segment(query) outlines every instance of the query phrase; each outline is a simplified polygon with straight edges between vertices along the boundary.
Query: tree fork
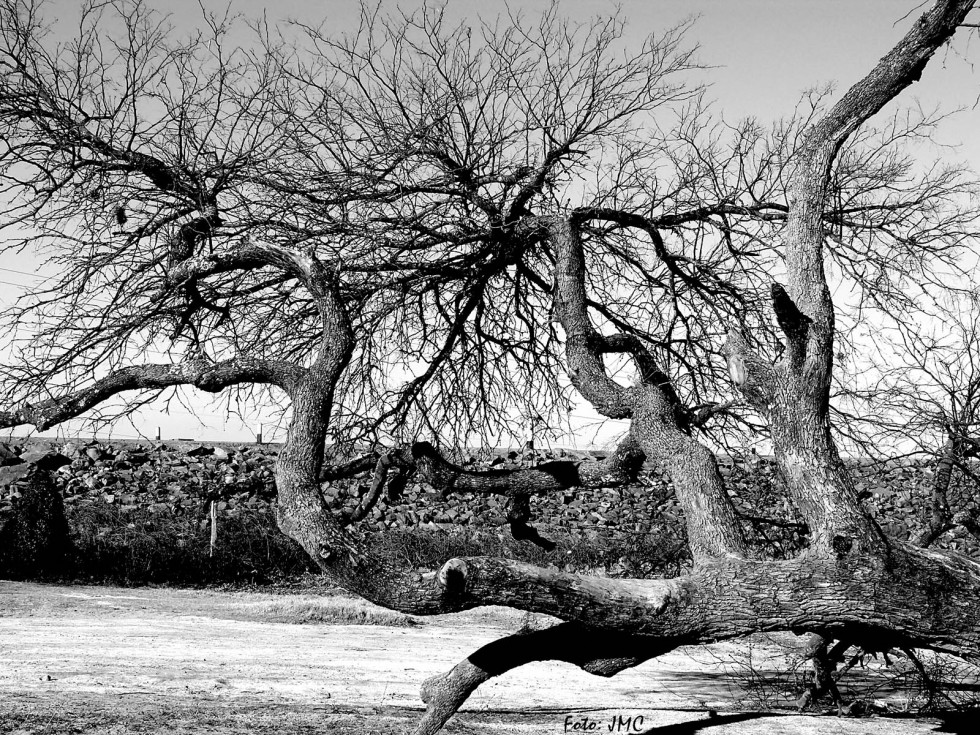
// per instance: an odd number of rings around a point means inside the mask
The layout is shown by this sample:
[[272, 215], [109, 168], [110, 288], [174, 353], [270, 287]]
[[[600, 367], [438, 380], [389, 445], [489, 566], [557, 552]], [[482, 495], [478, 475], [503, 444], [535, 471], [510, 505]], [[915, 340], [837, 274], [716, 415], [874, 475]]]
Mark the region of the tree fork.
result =
[[[722, 556], [745, 557], [748, 549], [743, 532], [712, 453], [688, 435], [680, 426], [685, 412], [680, 410], [672, 387], [644, 382], [628, 388], [619, 385], [607, 375], [602, 359], [608, 343], [591, 324], [587, 309], [584, 254], [579, 231], [572, 219], [550, 218], [547, 222], [549, 238], [555, 253], [554, 312], [566, 332], [565, 348], [572, 382], [579, 391], [599, 412], [612, 417], [632, 417], [631, 431], [647, 459], [663, 464], [674, 484], [677, 497], [684, 510], [689, 546], [696, 562]], [[655, 369], [648, 355], [645, 364], [647, 373]]]
[[[831, 168], [841, 148], [854, 131], [918, 78], [931, 57], [954, 33], [974, 6], [974, 0], [939, 0], [921, 15], [900, 41], [820, 119], [805, 130], [788, 183], [789, 210], [782, 235], [788, 281], [787, 291], [772, 290], [777, 319], [791, 341], [787, 357], [777, 368], [774, 389], [768, 395], [742, 391], [753, 406], [769, 420], [776, 457], [787, 480], [789, 491], [810, 528], [813, 545], [823, 552], [841, 555], [866, 552], [885, 553], [887, 545], [881, 532], [859, 500], [851, 476], [841, 460], [830, 433], [828, 411], [834, 349], [834, 309], [824, 269], [824, 215], [827, 208]], [[744, 359], [736, 347], [728, 358]]]
[[852, 476], [840, 457], [831, 435], [828, 414], [822, 407], [824, 400], [816, 397], [804, 381], [808, 380], [789, 368], [792, 356], [775, 366], [757, 356], [744, 337], [732, 330], [723, 350], [732, 368], [733, 379], [738, 374], [736, 385], [750, 405], [766, 419], [771, 432], [776, 459], [786, 480], [788, 493], [811, 531], [811, 546], [825, 553], [839, 554], [873, 552], [883, 553], [885, 546], [884, 536], [860, 500]]
[[433, 735], [438, 732], [478, 686], [515, 668], [537, 661], [558, 661], [570, 663], [593, 675], [609, 677], [675, 648], [679, 643], [594, 629], [574, 623], [563, 623], [544, 630], [512, 635], [495, 641], [479, 649], [446, 673], [429, 678], [422, 686], [421, 697], [427, 706], [426, 713], [411, 735]]

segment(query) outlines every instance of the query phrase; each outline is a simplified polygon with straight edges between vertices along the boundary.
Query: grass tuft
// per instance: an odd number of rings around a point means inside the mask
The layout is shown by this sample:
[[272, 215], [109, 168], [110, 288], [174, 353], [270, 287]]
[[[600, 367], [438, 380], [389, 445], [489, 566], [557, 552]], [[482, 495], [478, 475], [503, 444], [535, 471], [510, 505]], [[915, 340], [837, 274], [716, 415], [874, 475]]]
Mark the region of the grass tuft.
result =
[[276, 596], [261, 596], [257, 600], [254, 592], [224, 606], [221, 612], [229, 617], [246, 621], [301, 624], [375, 625], [397, 627], [415, 627], [423, 624], [418, 619], [373, 605], [363, 600], [334, 597], [322, 598], [302, 595]]

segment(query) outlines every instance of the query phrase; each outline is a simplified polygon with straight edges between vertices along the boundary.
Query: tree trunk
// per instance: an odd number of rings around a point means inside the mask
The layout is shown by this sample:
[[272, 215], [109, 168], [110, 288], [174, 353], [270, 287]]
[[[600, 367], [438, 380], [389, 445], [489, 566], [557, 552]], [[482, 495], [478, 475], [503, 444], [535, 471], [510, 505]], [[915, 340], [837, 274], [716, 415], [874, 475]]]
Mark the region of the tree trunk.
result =
[[951, 483], [954, 468], [963, 455], [963, 447], [961, 442], [957, 441], [956, 437], [950, 435], [945, 444], [936, 471], [933, 482], [930, 512], [927, 526], [920, 534], [917, 540], [917, 544], [923, 547], [929, 546], [940, 536], [953, 526], [948, 500], [948, 490]]
[[[245, 382], [277, 385], [292, 398], [292, 422], [276, 466], [279, 523], [334, 581], [361, 596], [392, 609], [426, 616], [493, 604], [550, 614], [566, 622], [556, 628], [491, 644], [424, 688], [428, 708], [419, 733], [437, 731], [478, 684], [515, 666], [541, 658], [569, 661], [597, 675], [609, 675], [684, 644], [713, 642], [762, 631], [788, 631], [821, 635], [814, 654], [826, 677], [830, 663], [823, 639], [856, 640], [874, 648], [919, 647], [980, 658], [980, 564], [954, 553], [941, 553], [886, 539], [861, 503], [832, 439], [829, 412], [835, 334], [834, 308], [823, 267], [828, 183], [837, 152], [856, 129], [920, 76], [926, 63], [964, 21], [975, 0], [937, 0], [902, 40], [822, 118], [805, 130], [788, 172], [787, 216], [782, 238], [787, 284], [772, 284], [772, 310], [786, 342], [783, 358], [775, 365], [754, 352], [746, 335], [733, 330], [725, 347], [733, 382], [749, 405], [768, 422], [778, 463], [811, 535], [810, 547], [791, 561], [762, 561], [750, 558], [742, 530], [712, 453], [691, 435], [692, 419], [653, 353], [635, 334], [604, 334], [592, 323], [582, 230], [588, 219], [610, 220], [596, 208], [538, 216], [531, 213], [547, 183], [547, 169], [533, 176], [501, 223], [495, 220], [492, 243], [506, 245], [509, 236], [521, 242], [514, 259], [534, 251], [541, 264], [554, 260], [553, 312], [564, 331], [568, 376], [576, 390], [604, 416], [631, 420], [630, 438], [598, 473], [563, 462], [501, 474], [464, 472], [418, 445], [397, 460], [449, 492], [466, 488], [513, 497], [513, 521], [526, 523], [528, 495], [581, 485], [623, 482], [644, 458], [665, 467], [677, 492], [695, 565], [687, 575], [672, 579], [605, 579], [486, 556], [450, 559], [435, 571], [407, 569], [380, 554], [358, 523], [333, 515], [320, 493], [324, 446], [338, 381], [351, 359], [355, 339], [335, 272], [318, 261], [314, 247], [245, 243], [226, 252], [193, 253], [221, 222], [214, 197], [145, 154], [126, 151], [116, 155], [128, 171], [141, 172], [161, 190], [176, 192], [197, 205], [199, 216], [181, 226], [172, 248], [165, 290], [183, 290], [187, 300], [175, 337], [201, 309], [228, 316], [197, 291], [198, 279], [243, 268], [271, 267], [309, 291], [321, 319], [320, 344], [303, 364], [243, 357], [212, 364], [201, 353], [177, 365], [143, 365], [116, 369], [84, 389], [0, 413], [0, 426], [31, 423], [43, 430], [123, 392], [189, 384], [210, 392]], [[702, 266], [686, 254], [672, 256], [648, 222], [643, 231], [673, 274], [680, 260], [695, 263], [683, 283], [707, 299], [718, 295], [697, 278]], [[623, 386], [606, 371], [605, 354], [629, 353], [637, 364], [638, 384]], [[390, 463], [375, 457], [377, 477], [370, 496], [378, 498]], [[631, 228], [646, 219], [623, 217], [617, 224]], [[72, 120], [75, 135], [90, 136]]]

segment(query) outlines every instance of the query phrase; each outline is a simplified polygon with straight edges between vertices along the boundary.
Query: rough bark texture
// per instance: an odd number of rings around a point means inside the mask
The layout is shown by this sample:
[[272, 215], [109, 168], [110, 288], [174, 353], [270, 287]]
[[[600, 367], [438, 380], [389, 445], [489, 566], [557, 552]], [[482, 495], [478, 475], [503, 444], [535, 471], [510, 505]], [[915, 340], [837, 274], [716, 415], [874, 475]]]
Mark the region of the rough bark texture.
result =
[[0, 427], [9, 427], [32, 423], [38, 430], [45, 430], [77, 415], [124, 391], [153, 389], [182, 385], [191, 385], [209, 392], [217, 392], [229, 386], [244, 383], [267, 383], [279, 386], [290, 393], [301, 371], [290, 364], [243, 358], [214, 363], [202, 357], [173, 365], [145, 365], [122, 368], [97, 381], [91, 386], [68, 396], [47, 399], [34, 404], [24, 404], [15, 410], [0, 412]]
[[646, 456], [635, 437], [631, 434], [618, 444], [613, 453], [602, 462], [552, 461], [532, 467], [513, 470], [470, 471], [452, 464], [443, 458], [431, 444], [424, 442], [416, 443], [410, 450], [411, 460], [402, 459], [399, 464], [416, 472], [419, 478], [447, 495], [453, 492], [491, 493], [511, 496], [548, 493], [579, 487], [618, 487], [634, 482]]
[[917, 540], [917, 544], [924, 547], [931, 545], [936, 539], [953, 526], [952, 518], [948, 501], [948, 492], [954, 468], [963, 455], [963, 444], [954, 436], [950, 436], [945, 444], [934, 476], [929, 520], [927, 526], [922, 532]]
[[[556, 261], [555, 290], [555, 314], [564, 328], [569, 374], [575, 388], [600, 412], [612, 418], [632, 418], [632, 434], [649, 460], [663, 464], [674, 483], [677, 497], [685, 512], [689, 545], [696, 561], [721, 555], [744, 556], [747, 547], [731, 501], [710, 451], [681, 430], [675, 393], [663, 386], [644, 382], [629, 388], [623, 387], [607, 376], [602, 358], [605, 342], [592, 325], [587, 310], [583, 247], [574, 220], [553, 218], [545, 222]], [[663, 373], [646, 361], [647, 372]]]
[[836, 683], [834, 675], [837, 666], [847, 647], [846, 643], [838, 643], [832, 650], [830, 646], [831, 640], [823, 635], [813, 634], [810, 638], [804, 656], [813, 662], [812, 678], [807, 689], [797, 703], [800, 710], [805, 709], [825, 694], [829, 693], [838, 709], [838, 715], [842, 712], [842, 698]]
[[494, 677], [531, 662], [551, 660], [571, 663], [590, 673], [608, 677], [639, 664], [676, 646], [672, 641], [593, 629], [576, 624], [565, 623], [545, 630], [515, 635], [497, 640], [478, 650], [445, 674], [430, 678], [423, 685], [421, 695], [428, 709], [412, 735], [432, 735], [440, 729], [477, 687]]
[[[929, 58], [963, 21], [973, 2], [937, 2], [890, 53], [807, 133], [790, 180], [789, 208], [783, 241], [790, 287], [773, 286], [773, 310], [788, 343], [782, 363], [770, 366], [754, 355], [741, 335], [733, 334], [727, 346], [731, 375], [747, 400], [769, 422], [777, 457], [794, 499], [812, 533], [811, 549], [796, 561], [758, 564], [740, 559], [745, 547], [716, 469], [690, 441], [678, 436], [670, 414], [677, 414], [661, 391], [622, 388], [606, 375], [601, 359], [603, 341], [590, 324], [586, 309], [584, 261], [572, 221], [550, 223], [550, 236], [556, 259], [555, 313], [565, 330], [569, 373], [574, 385], [600, 412], [611, 417], [632, 419], [634, 435], [649, 458], [666, 460], [685, 513], [697, 567], [691, 575], [659, 591], [665, 603], [660, 610], [646, 609], [641, 626], [631, 626], [624, 611], [615, 629], [664, 636], [732, 635], [743, 620], [751, 630], [779, 627], [834, 636], [841, 633], [890, 644], [908, 636], [931, 648], [954, 647], [960, 654], [977, 655], [977, 618], [971, 611], [977, 595], [977, 564], [953, 555], [932, 555], [905, 545], [889, 544], [861, 503], [831, 438], [828, 411], [834, 335], [833, 307], [823, 268], [823, 220], [831, 165], [843, 142], [858, 126], [919, 77]], [[487, 672], [465, 663], [449, 675], [454, 683], [440, 702], [430, 701], [426, 719], [441, 724]], [[454, 567], [468, 590], [475, 581], [464, 561]], [[712, 617], [723, 609], [721, 630], [713, 629]], [[817, 667], [830, 665], [820, 657]]]
[[[747, 402], [768, 421], [778, 463], [811, 535], [811, 546], [795, 560], [762, 562], [748, 557], [743, 533], [712, 453], [690, 436], [691, 418], [650, 353], [635, 338], [601, 334], [590, 321], [587, 276], [580, 227], [590, 217], [609, 220], [608, 210], [580, 211], [564, 216], [532, 216], [530, 193], [512, 213], [554, 259], [554, 317], [564, 329], [568, 374], [575, 388], [604, 416], [631, 420], [631, 437], [594, 475], [569, 462], [506, 473], [473, 473], [454, 466], [423, 445], [404, 455], [359, 460], [350, 467], [376, 468], [375, 498], [396, 460], [444, 489], [495, 492], [512, 496], [514, 520], [523, 522], [527, 495], [591, 483], [615, 483], [635, 472], [642, 458], [662, 464], [675, 484], [695, 565], [685, 577], [655, 580], [613, 580], [566, 573], [505, 559], [478, 557], [448, 560], [437, 573], [404, 569], [379, 555], [352, 520], [333, 516], [321, 495], [320, 481], [348, 469], [323, 467], [323, 452], [337, 382], [352, 356], [353, 336], [335, 272], [306, 250], [251, 246], [206, 256], [177, 252], [166, 283], [168, 289], [183, 288], [195, 278], [245, 267], [276, 267], [299, 281], [315, 299], [322, 324], [322, 339], [309, 367], [241, 359], [215, 365], [202, 359], [175, 366], [147, 366], [122, 370], [75, 394], [0, 414], [0, 427], [30, 422], [44, 429], [124, 390], [186, 384], [213, 391], [238, 382], [268, 382], [282, 387], [292, 399], [292, 424], [276, 467], [279, 523], [337, 583], [380, 605], [415, 614], [445, 613], [493, 603], [553, 615], [568, 622], [551, 630], [493, 643], [424, 688], [428, 709], [418, 733], [436, 732], [480, 682], [527, 661], [554, 658], [572, 662], [596, 674], [610, 675], [678, 645], [719, 640], [761, 631], [787, 630], [872, 645], [926, 648], [980, 658], [980, 564], [963, 557], [887, 540], [861, 503], [831, 438], [828, 407], [834, 347], [834, 312], [823, 268], [823, 223], [830, 169], [842, 144], [855, 129], [918, 77], [930, 57], [963, 21], [974, 1], [938, 0], [876, 67], [804, 134], [789, 177], [789, 199], [782, 241], [788, 282], [772, 288], [774, 317], [788, 341], [782, 359], [774, 365], [755, 354], [745, 336], [732, 332], [725, 349], [733, 381]], [[629, 352], [638, 363], [638, 384], [622, 386], [608, 375], [602, 357], [610, 352]], [[147, 160], [132, 158], [162, 188], [182, 186], [179, 178], [168, 179]], [[669, 262], [661, 237], [646, 219], [622, 223], [643, 228]], [[201, 212], [209, 229], [221, 222], [216, 213]]]
[[[828, 414], [830, 382], [833, 362], [834, 324], [833, 306], [823, 267], [824, 236], [822, 222], [826, 207], [831, 166], [844, 141], [864, 122], [919, 77], [927, 61], [965, 19], [974, 2], [938, 2], [919, 18], [902, 40], [820, 120], [805, 132], [789, 181], [789, 209], [783, 236], [789, 287], [773, 286], [774, 309], [788, 343], [784, 360], [763, 376], [750, 376], [743, 394], [770, 425], [777, 460], [785, 473], [791, 495], [812, 532], [812, 546], [835, 554], [884, 551], [883, 536], [861, 505], [849, 475], [831, 440]], [[745, 341], [733, 334], [728, 346], [729, 359], [752, 365]]]

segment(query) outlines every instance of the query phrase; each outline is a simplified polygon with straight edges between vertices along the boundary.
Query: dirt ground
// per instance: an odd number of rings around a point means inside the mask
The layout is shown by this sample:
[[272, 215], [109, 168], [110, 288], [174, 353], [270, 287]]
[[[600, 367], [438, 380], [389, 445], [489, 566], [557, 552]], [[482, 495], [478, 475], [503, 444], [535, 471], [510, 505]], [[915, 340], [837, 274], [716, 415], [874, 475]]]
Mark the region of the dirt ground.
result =
[[[417, 692], [423, 679], [446, 670], [480, 646], [526, 624], [547, 624], [513, 611], [493, 608], [414, 622], [336, 595], [296, 595], [163, 589], [40, 585], [0, 581], [0, 733], [19, 735], [179, 735], [250, 735], [336, 733], [409, 733], [424, 708]], [[446, 729], [446, 733], [531, 735], [571, 732], [623, 732], [669, 735], [703, 732], [713, 735], [848, 734], [974, 733], [979, 729], [969, 719], [890, 716], [843, 718], [748, 710], [754, 700], [725, 675], [734, 659], [744, 660], [745, 645], [727, 644], [678, 650], [609, 680], [592, 677], [568, 665], [543, 663], [523, 667], [481, 687]], [[762, 670], [780, 664], [781, 650], [762, 642], [753, 650], [753, 663]], [[893, 711], [901, 710], [901, 694], [881, 692]]]

